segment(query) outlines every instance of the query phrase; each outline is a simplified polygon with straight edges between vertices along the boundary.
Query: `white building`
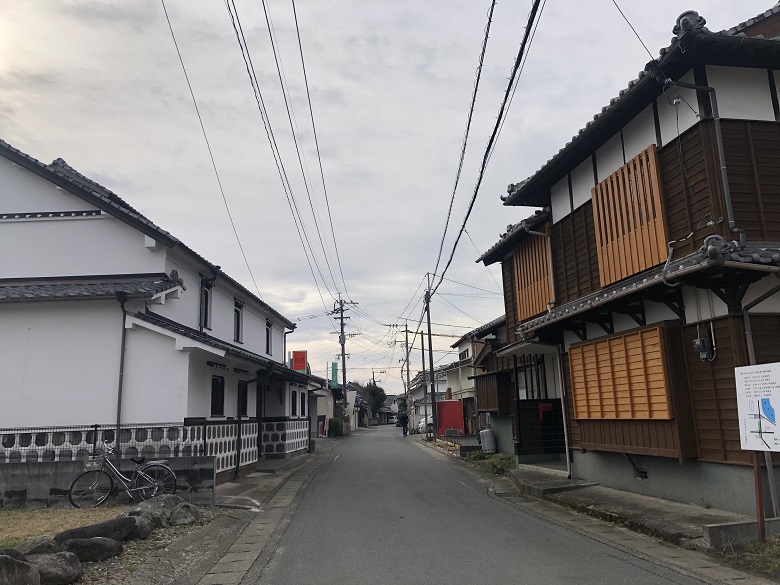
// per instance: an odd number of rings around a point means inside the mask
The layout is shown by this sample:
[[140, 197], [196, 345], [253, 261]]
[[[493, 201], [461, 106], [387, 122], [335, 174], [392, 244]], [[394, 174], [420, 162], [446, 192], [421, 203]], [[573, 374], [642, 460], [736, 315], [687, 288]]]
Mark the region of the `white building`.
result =
[[[296, 325], [168, 232], [161, 229], [112, 192], [75, 171], [59, 158], [48, 166], [0, 141], [0, 354], [1, 427], [19, 427], [197, 421], [218, 422], [242, 417], [254, 420], [255, 449], [280, 457], [308, 447], [308, 394], [311, 378], [285, 366], [286, 336]], [[264, 432], [258, 436], [257, 419], [262, 419]]]

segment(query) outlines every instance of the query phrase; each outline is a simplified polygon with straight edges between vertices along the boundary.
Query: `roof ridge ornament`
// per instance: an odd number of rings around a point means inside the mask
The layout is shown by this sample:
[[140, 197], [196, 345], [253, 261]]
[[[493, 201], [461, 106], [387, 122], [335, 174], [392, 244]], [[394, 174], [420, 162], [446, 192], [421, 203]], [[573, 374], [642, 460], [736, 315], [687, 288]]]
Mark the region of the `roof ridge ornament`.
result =
[[691, 10], [683, 13], [678, 17], [677, 22], [673, 29], [673, 34], [680, 39], [687, 31], [704, 32], [710, 32], [705, 28], [706, 20], [695, 11]]

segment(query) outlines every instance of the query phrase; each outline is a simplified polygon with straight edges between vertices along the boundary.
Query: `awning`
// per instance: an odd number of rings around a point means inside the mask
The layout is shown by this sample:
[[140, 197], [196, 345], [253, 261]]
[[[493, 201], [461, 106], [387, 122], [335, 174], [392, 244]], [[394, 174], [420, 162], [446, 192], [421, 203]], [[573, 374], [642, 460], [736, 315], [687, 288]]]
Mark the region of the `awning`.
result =
[[535, 341], [522, 340], [504, 347], [494, 353], [499, 357], [514, 355], [559, 355], [559, 345], [551, 344]]

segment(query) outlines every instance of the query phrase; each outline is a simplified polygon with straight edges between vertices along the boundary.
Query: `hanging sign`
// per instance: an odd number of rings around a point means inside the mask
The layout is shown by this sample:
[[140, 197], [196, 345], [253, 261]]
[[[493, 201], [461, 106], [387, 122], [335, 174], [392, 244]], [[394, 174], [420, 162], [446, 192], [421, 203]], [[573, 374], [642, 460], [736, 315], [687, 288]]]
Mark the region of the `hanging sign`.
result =
[[337, 362], [332, 362], [331, 367], [331, 389], [335, 389], [338, 388], [338, 366]]

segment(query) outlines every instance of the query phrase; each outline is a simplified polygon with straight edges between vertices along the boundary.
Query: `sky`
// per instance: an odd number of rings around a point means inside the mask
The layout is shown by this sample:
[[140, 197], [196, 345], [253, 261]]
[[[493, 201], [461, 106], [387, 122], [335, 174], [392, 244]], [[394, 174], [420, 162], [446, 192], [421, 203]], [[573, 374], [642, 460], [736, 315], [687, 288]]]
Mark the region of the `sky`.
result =
[[[339, 295], [347, 301], [347, 379], [364, 383], [374, 379], [390, 394], [403, 393], [404, 329], [417, 330], [427, 274], [435, 272], [442, 239], [444, 248], [434, 284], [438, 282], [465, 217], [532, 4], [530, 0], [496, 3], [459, 184], [455, 184], [489, 9], [490, 0], [273, 0], [233, 0], [287, 181], [283, 184], [226, 2], [211, 0], [0, 0], [0, 139], [47, 164], [59, 156], [83, 174], [105, 186], [251, 290], [298, 326], [288, 338], [288, 350], [306, 350], [313, 373], [323, 377], [340, 349], [333, 310]], [[450, 347], [460, 335], [504, 314], [499, 264], [488, 268], [475, 262], [510, 226], [533, 213], [533, 209], [501, 206], [507, 186], [535, 173], [640, 72], [651, 58], [611, 0], [551, 0], [544, 5], [514, 95], [463, 234], [430, 306], [436, 366], [458, 360]], [[697, 10], [712, 31], [727, 29], [772, 7], [772, 0], [656, 0], [649, 2], [618, 0], [618, 4], [654, 57], [670, 43], [676, 19], [684, 10]], [[411, 376], [421, 367], [420, 338], [413, 335]], [[297, 208], [304, 232], [293, 217]], [[455, 192], [449, 224], [446, 214]]]

